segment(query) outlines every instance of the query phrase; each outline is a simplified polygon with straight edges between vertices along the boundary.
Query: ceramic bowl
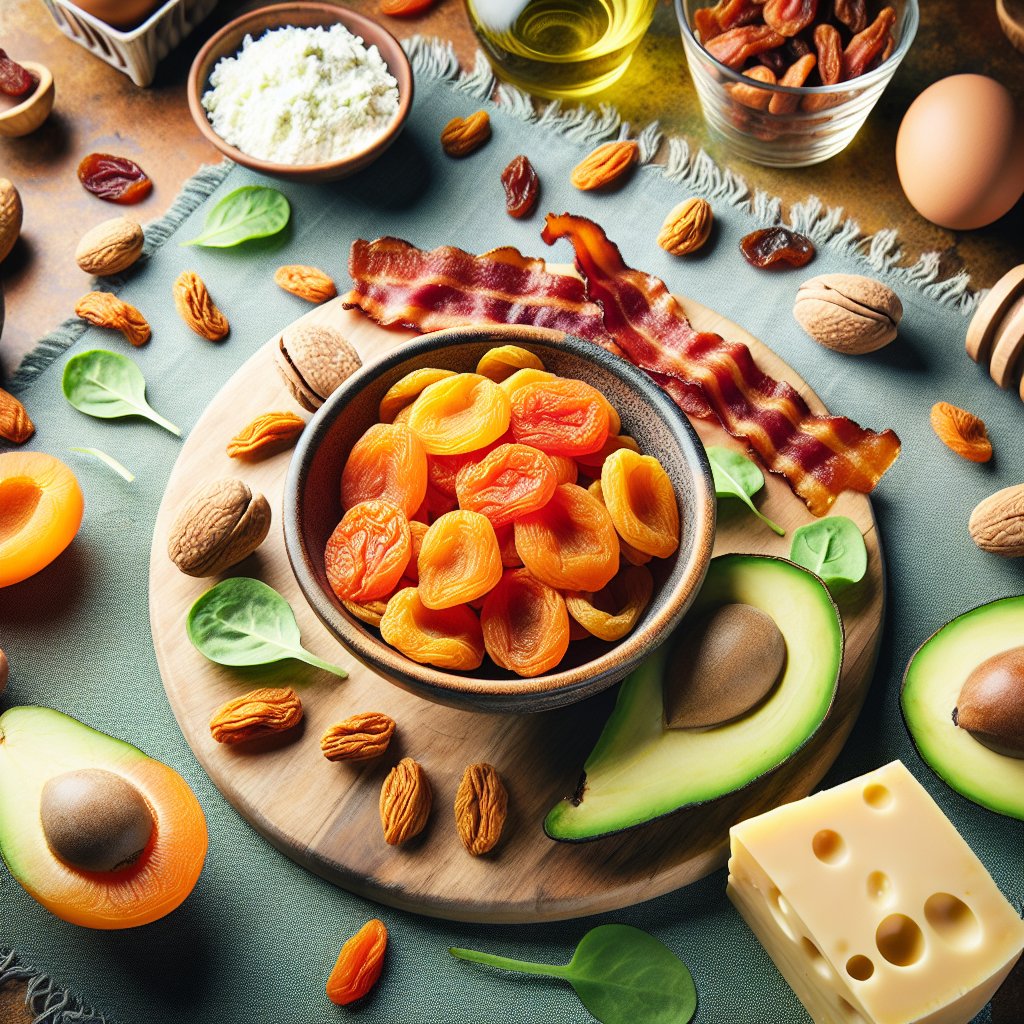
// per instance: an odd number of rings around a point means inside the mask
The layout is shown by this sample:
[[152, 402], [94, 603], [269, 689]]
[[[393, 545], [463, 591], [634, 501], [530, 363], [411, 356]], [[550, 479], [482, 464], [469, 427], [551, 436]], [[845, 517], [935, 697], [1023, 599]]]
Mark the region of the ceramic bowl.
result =
[[55, 89], [53, 75], [46, 66], [32, 61], [19, 61], [22, 67], [36, 76], [38, 83], [36, 87], [26, 99], [16, 105], [0, 110], [0, 136], [9, 137], [19, 137], [27, 135], [39, 128], [50, 114], [55, 100]]
[[[298, 2], [279, 4], [254, 10], [231, 21], [211, 37], [198, 53], [190, 69], [187, 86], [189, 109], [200, 132], [218, 149], [233, 161], [264, 174], [291, 181], [314, 183], [338, 180], [366, 167], [384, 152], [400, 134], [411, 107], [413, 92], [413, 77], [410, 64], [398, 41], [382, 27], [368, 17], [329, 3]], [[399, 108], [390, 125], [365, 149], [342, 159], [313, 164], [295, 165], [270, 162], [249, 155], [229, 144], [215, 132], [201, 103], [201, 97], [207, 91], [210, 75], [220, 58], [235, 56], [247, 34], [258, 40], [266, 30], [290, 26], [303, 28], [320, 26], [327, 27], [339, 23], [361, 39], [367, 47], [375, 45], [398, 84]]]
[[[328, 629], [364, 663], [388, 680], [429, 700], [477, 711], [523, 712], [544, 710], [578, 701], [618, 682], [664, 641], [688, 608], [704, 578], [711, 555], [715, 525], [715, 493], [704, 449], [688, 421], [644, 373], [597, 346], [548, 329], [525, 327], [458, 328], [430, 334], [403, 345], [352, 376], [327, 400], [302, 434], [290, 465], [282, 514], [287, 551], [298, 583], [309, 603]], [[535, 352], [549, 370], [561, 376], [585, 380], [606, 395], [621, 415], [624, 432], [634, 436], [643, 452], [656, 454], [672, 480], [680, 506], [681, 546], [672, 558], [649, 563], [655, 576], [654, 597], [634, 630], [615, 645], [592, 639], [572, 643], [561, 664], [550, 672], [527, 680], [497, 667], [488, 659], [473, 673], [455, 673], [415, 663], [384, 642], [376, 630], [347, 613], [327, 582], [324, 555], [326, 541], [342, 516], [340, 489], [341, 468], [353, 444], [378, 418], [378, 402], [390, 386], [413, 369], [430, 366], [473, 372], [482, 353], [500, 344], [516, 344]]]

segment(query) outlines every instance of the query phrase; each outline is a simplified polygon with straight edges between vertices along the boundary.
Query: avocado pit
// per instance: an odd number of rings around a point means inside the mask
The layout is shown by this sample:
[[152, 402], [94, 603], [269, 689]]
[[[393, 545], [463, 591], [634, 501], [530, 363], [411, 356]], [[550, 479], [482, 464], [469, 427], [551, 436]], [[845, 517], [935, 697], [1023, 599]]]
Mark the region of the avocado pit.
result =
[[995, 752], [1011, 757], [1024, 759], [1024, 645], [1004, 651], [985, 660], [972, 671], [964, 683], [952, 715], [954, 724], [970, 733], [973, 738]]
[[154, 828], [154, 818], [148, 803], [136, 787], [117, 774], [101, 769], [82, 769], [51, 778], [43, 787], [40, 808], [40, 819], [45, 838], [52, 854], [71, 867], [83, 871], [109, 873], [128, 867], [135, 863], [149, 844]]

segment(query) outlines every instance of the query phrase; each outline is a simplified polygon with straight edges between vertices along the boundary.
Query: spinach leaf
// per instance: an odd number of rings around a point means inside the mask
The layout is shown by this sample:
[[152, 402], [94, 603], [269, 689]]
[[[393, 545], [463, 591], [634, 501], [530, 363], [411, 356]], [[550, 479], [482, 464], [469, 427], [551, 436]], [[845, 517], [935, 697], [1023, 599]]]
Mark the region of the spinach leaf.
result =
[[794, 532], [790, 557], [792, 561], [813, 571], [830, 587], [858, 582], [864, 577], [867, 566], [867, 551], [859, 527], [849, 518], [842, 516], [833, 516], [801, 527]]
[[276, 189], [263, 186], [243, 186], [233, 191], [220, 200], [210, 211], [206, 218], [203, 231], [198, 237], [181, 244], [221, 248], [232, 247], [248, 240], [277, 234], [287, 225], [290, 215], [290, 206], [286, 197]]
[[65, 397], [78, 410], [93, 417], [105, 419], [137, 415], [143, 416], [177, 436], [182, 433], [179, 428], [155, 412], [145, 399], [146, 381], [136, 363], [126, 356], [110, 351], [98, 349], [79, 353], [68, 360], [63, 370], [62, 386]]
[[532, 963], [465, 949], [453, 948], [450, 953], [459, 959], [516, 972], [561, 978], [569, 982], [588, 1011], [602, 1024], [688, 1024], [696, 1010], [697, 994], [691, 975], [686, 966], [669, 949], [653, 936], [630, 926], [612, 924], [597, 927], [588, 932], [579, 943], [569, 964], [563, 966]]
[[722, 446], [711, 446], [706, 448], [712, 471], [717, 498], [734, 497], [738, 498], [760, 519], [779, 536], [785, 536], [785, 530], [762, 514], [755, 506], [750, 498], [764, 486], [764, 478], [760, 470], [752, 461], [733, 449]]
[[113, 471], [130, 483], [134, 481], [135, 475], [122, 464], [104, 452], [98, 449], [89, 447], [71, 447], [70, 451], [91, 455], [105, 464]]
[[301, 646], [299, 629], [292, 610], [286, 600], [272, 588], [258, 580], [246, 577], [236, 577], [223, 580], [198, 598], [192, 606], [187, 616], [187, 634], [198, 651], [214, 662], [234, 667], [259, 665], [294, 658], [346, 679], [347, 671], [315, 656]]

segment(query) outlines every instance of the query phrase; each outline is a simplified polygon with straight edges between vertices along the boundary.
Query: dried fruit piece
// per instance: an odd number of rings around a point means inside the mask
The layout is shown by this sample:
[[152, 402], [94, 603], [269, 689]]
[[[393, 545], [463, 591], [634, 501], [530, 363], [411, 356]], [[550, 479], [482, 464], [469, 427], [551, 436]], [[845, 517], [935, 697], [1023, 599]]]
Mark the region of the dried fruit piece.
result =
[[817, 14], [819, 0], [766, 0], [763, 9], [763, 18], [765, 23], [781, 35], [787, 37], [794, 37], [813, 22]]
[[78, 178], [87, 191], [104, 200], [124, 205], [135, 204], [144, 199], [152, 191], [152, 181], [137, 163], [127, 158], [101, 153], [92, 153], [83, 158], [77, 169]]
[[838, 30], [832, 24], [820, 24], [815, 27], [813, 36], [817, 57], [817, 68], [823, 85], [829, 85], [838, 84], [842, 79], [842, 41]]
[[21, 444], [28, 440], [35, 432], [34, 426], [25, 408], [19, 400], [5, 390], [0, 389], [0, 438], [15, 444]]
[[407, 566], [411, 553], [411, 535], [407, 517], [399, 507], [387, 501], [374, 500], [361, 502], [347, 511], [327, 542], [325, 553], [326, 574], [332, 589], [340, 600], [360, 602], [382, 598], [393, 590]]
[[489, 520], [475, 511], [454, 510], [441, 516], [430, 525], [422, 541], [418, 562], [419, 596], [424, 606], [432, 610], [440, 610], [467, 603], [486, 594], [501, 578], [502, 566], [497, 539]]
[[980, 463], [989, 462], [993, 453], [992, 446], [987, 434], [985, 423], [977, 416], [963, 409], [946, 402], [938, 402], [931, 408], [930, 423], [935, 433], [948, 448], [969, 461]]
[[274, 282], [286, 291], [308, 301], [319, 304], [337, 296], [337, 289], [332, 279], [324, 272], [316, 267], [304, 265], [286, 265], [278, 268], [274, 274]]
[[882, 54], [891, 39], [891, 32], [896, 20], [896, 13], [893, 7], [884, 7], [871, 24], [853, 36], [843, 52], [842, 63], [844, 80], [849, 80], [859, 76], [867, 70], [869, 64]]
[[270, 412], [259, 415], [229, 441], [226, 450], [229, 457], [241, 459], [245, 461], [256, 461], [293, 447], [305, 426], [305, 420], [291, 412]]
[[[350, 614], [375, 628], [379, 628], [381, 620], [386, 609], [388, 599], [391, 595], [384, 598], [360, 602], [350, 601], [341, 601], [342, 605]], [[396, 590], [413, 584], [411, 580], [400, 581]]]
[[[620, 556], [629, 564], [638, 566], [645, 565], [650, 561], [652, 556], [633, 547], [619, 535]], [[596, 479], [589, 485], [588, 490], [597, 500], [604, 504], [603, 492], [600, 479]]]
[[[737, 102], [752, 109], [761, 110], [767, 109], [773, 94], [768, 90], [740, 84], [733, 84], [727, 87], [732, 98]], [[762, 65], [757, 65], [742, 72], [744, 76], [758, 82], [768, 85], [775, 85], [777, 81], [776, 75], [769, 67]]]
[[381, 13], [389, 16], [400, 17], [416, 15], [428, 9], [432, 4], [434, 0], [381, 0], [380, 9]]
[[487, 652], [496, 664], [523, 677], [535, 677], [556, 667], [564, 656], [569, 644], [569, 619], [564, 599], [557, 589], [542, 582], [526, 569], [512, 569], [505, 572], [499, 582], [484, 600], [481, 615], [483, 637]]
[[211, 341], [219, 341], [228, 335], [230, 329], [227, 319], [214, 303], [204, 282], [195, 272], [186, 270], [181, 273], [173, 284], [173, 298], [177, 311], [185, 322], [194, 332]]
[[[814, 53], [809, 53], [797, 59], [790, 65], [778, 80], [778, 85], [793, 88], [802, 87], [815, 66], [817, 58]], [[789, 114], [794, 112], [799, 106], [801, 97], [797, 95], [777, 93], [772, 96], [768, 106], [769, 113], [777, 115]]]
[[499, 446], [478, 462], [464, 467], [457, 476], [457, 495], [460, 508], [474, 511], [486, 517], [495, 528], [505, 525], [520, 517], [543, 507], [550, 500], [558, 483], [553, 465], [545, 453], [527, 445], [514, 443]]
[[343, 510], [348, 510], [362, 502], [379, 499], [389, 502], [401, 508], [407, 517], [412, 516], [424, 501], [427, 485], [427, 457], [419, 438], [406, 425], [379, 423], [371, 426], [353, 446], [343, 468], [341, 480], [341, 501]]
[[754, 266], [760, 268], [767, 268], [782, 262], [794, 267], [803, 267], [815, 256], [815, 248], [812, 242], [803, 235], [780, 226], [755, 230], [742, 238], [740, 244], [741, 251], [745, 259]]
[[520, 219], [529, 215], [535, 208], [539, 193], [539, 180], [535, 170], [526, 155], [517, 155], [504, 169], [501, 174], [501, 182], [505, 192], [507, 213], [514, 218]]
[[488, 141], [491, 135], [490, 119], [486, 111], [480, 110], [464, 118], [456, 117], [451, 120], [441, 132], [441, 146], [450, 157], [463, 157], [469, 155]]
[[553, 381], [559, 379], [555, 374], [543, 369], [527, 367], [516, 371], [510, 376], [500, 382], [500, 388], [511, 398], [519, 390], [529, 384]]
[[487, 350], [477, 363], [476, 372], [499, 384], [513, 375], [518, 371], [525, 368], [544, 371], [543, 361], [532, 352], [515, 345], [500, 345]]
[[427, 386], [443, 379], [455, 376], [455, 371], [435, 368], [421, 368], [408, 373], [391, 386], [380, 401], [378, 413], [380, 420], [385, 423], [394, 421], [399, 412], [409, 406]]
[[[429, 529], [428, 524], [410, 519], [409, 523], [411, 542], [411, 551], [409, 563], [406, 569], [406, 576], [414, 585], [419, 582], [418, 562], [424, 538]], [[398, 589], [402, 589], [400, 584]]]
[[395, 721], [388, 715], [378, 712], [364, 712], [349, 717], [331, 726], [321, 738], [321, 751], [328, 761], [365, 761], [385, 754], [396, 727]]
[[36, 82], [32, 75], [21, 65], [10, 58], [4, 50], [0, 48], [0, 92], [13, 97], [25, 97], [34, 87]]
[[845, 25], [853, 35], [864, 30], [868, 25], [866, 5], [866, 0], [833, 0], [833, 12], [835, 19]]
[[510, 524], [506, 526], [497, 528], [495, 532], [498, 541], [502, 564], [506, 568], [515, 568], [522, 567], [523, 563], [515, 547], [514, 526]]
[[467, 766], [457, 791], [454, 806], [456, 827], [460, 838], [467, 851], [475, 857], [491, 851], [500, 839], [507, 816], [507, 792], [496, 769], [488, 763], [480, 763]]
[[377, 982], [382, 972], [388, 936], [386, 926], [379, 919], [371, 919], [343, 945], [336, 963], [326, 983], [326, 993], [331, 1002], [337, 1005], [348, 1005], [364, 998]]
[[418, 835], [426, 825], [432, 805], [432, 791], [426, 775], [419, 763], [406, 756], [391, 771], [384, 781], [379, 799], [379, 810], [385, 841], [390, 845], [399, 845]]
[[732, 28], [761, 20], [761, 2], [754, 0], [720, 0], [714, 7], [700, 8], [693, 12], [693, 23], [703, 44]]
[[479, 667], [483, 660], [484, 647], [480, 623], [473, 611], [465, 605], [439, 610], [428, 609], [420, 599], [417, 588], [411, 587], [399, 591], [389, 600], [380, 624], [381, 636], [389, 644], [414, 661], [453, 671], [470, 671]]
[[631, 631], [650, 602], [653, 591], [653, 577], [648, 569], [641, 565], [625, 565], [604, 589], [596, 593], [578, 592], [565, 594], [565, 600], [569, 614], [591, 634], [605, 641], [617, 641]]
[[780, 46], [785, 42], [785, 38], [767, 25], [746, 25], [728, 30], [705, 44], [705, 48], [716, 60], [737, 71], [750, 58]]
[[672, 209], [663, 223], [656, 240], [658, 245], [672, 255], [686, 255], [699, 250], [706, 242], [711, 232], [713, 217], [711, 206], [705, 199], [695, 197], [684, 201]]
[[[547, 457], [551, 463], [555, 472], [556, 484], [576, 483], [578, 478], [579, 473], [577, 461], [567, 456], [552, 455]], [[588, 459], [595, 456], [587, 456]]]
[[608, 401], [595, 389], [579, 380], [558, 378], [552, 381], [528, 384], [516, 390], [511, 397], [511, 431], [517, 442], [534, 447], [546, 453], [574, 457], [599, 451], [611, 430]]
[[75, 314], [97, 326], [120, 331], [129, 343], [136, 347], [143, 345], [150, 339], [151, 333], [149, 324], [138, 309], [109, 292], [92, 291], [83, 296], [75, 306]]
[[623, 448], [627, 448], [639, 454], [640, 449], [636, 441], [628, 435], [610, 434], [601, 449], [594, 453], [577, 456], [575, 461], [586, 469], [600, 469], [607, 457], [614, 452]]
[[428, 454], [460, 454], [481, 448], [503, 435], [509, 427], [510, 409], [508, 396], [496, 383], [478, 374], [462, 373], [433, 383], [425, 388], [413, 405], [408, 422], [409, 428], [417, 434]]
[[[604, 503], [618, 534], [635, 549], [658, 558], [668, 558], [679, 547], [679, 512], [674, 488], [668, 475], [655, 457], [641, 455], [624, 448], [610, 455], [602, 467], [601, 486]], [[595, 590], [600, 588], [578, 587], [573, 589]]]
[[575, 167], [570, 178], [571, 183], [578, 189], [586, 191], [603, 188], [611, 185], [624, 176], [638, 159], [639, 151], [638, 143], [632, 140], [619, 140], [600, 145]]
[[214, 714], [210, 723], [210, 733], [217, 743], [232, 744], [245, 742], [288, 730], [299, 724], [303, 716], [302, 703], [292, 688], [262, 688], [233, 699], [221, 706]]

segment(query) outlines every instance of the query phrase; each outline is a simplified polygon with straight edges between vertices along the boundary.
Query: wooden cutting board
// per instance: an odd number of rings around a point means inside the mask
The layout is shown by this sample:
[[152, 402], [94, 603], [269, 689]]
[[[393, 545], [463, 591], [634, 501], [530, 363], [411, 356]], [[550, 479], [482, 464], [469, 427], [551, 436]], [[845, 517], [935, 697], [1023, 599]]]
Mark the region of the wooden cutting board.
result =
[[[882, 624], [884, 592], [883, 563], [871, 505], [865, 496], [847, 493], [833, 509], [855, 520], [864, 534], [870, 558], [866, 578], [839, 601], [847, 637], [838, 699], [817, 738], [781, 769], [736, 794], [626, 833], [583, 844], [560, 844], [546, 838], [540, 823], [552, 805], [575, 788], [582, 765], [611, 708], [615, 690], [570, 707], [531, 716], [485, 715], [438, 706], [392, 686], [353, 658], [324, 628], [302, 597], [285, 555], [280, 510], [289, 452], [255, 464], [228, 459], [226, 441], [260, 412], [297, 409], [272, 363], [274, 337], [242, 366], [220, 391], [189, 435], [171, 474], [155, 527], [150, 570], [150, 613], [155, 648], [167, 695], [186, 739], [214, 783], [245, 819], [287, 856], [348, 890], [395, 907], [453, 920], [511, 923], [572, 918], [639, 903], [699, 879], [724, 864], [730, 824], [811, 791], [837, 756], [862, 705], [874, 667]], [[262, 548], [228, 574], [258, 576], [284, 595], [296, 613], [304, 642], [314, 653], [351, 671], [346, 682], [293, 661], [244, 671], [217, 666], [195, 651], [186, 637], [185, 619], [192, 602], [216, 581], [191, 579], [178, 571], [166, 555], [169, 526], [185, 500], [201, 483], [236, 475], [267, 496], [276, 519]], [[294, 685], [303, 700], [306, 721], [294, 733], [246, 750], [219, 745], [209, 737], [210, 714], [225, 701], [256, 687]], [[487, 760], [498, 768], [509, 790], [510, 812], [502, 841], [493, 853], [476, 859], [465, 853], [454, 828], [453, 799], [466, 764]], [[434, 809], [425, 833], [401, 848], [385, 845], [378, 817], [378, 792], [388, 771], [404, 755], [421, 762], [434, 790]], [[399, 726], [385, 757], [360, 765], [330, 763], [321, 756], [318, 739], [331, 724], [355, 712], [385, 711]], [[715, 554], [749, 551], [788, 556], [790, 537], [778, 538], [735, 501], [720, 502]], [[368, 364], [413, 334], [381, 328], [336, 298], [302, 318], [339, 327]], [[816, 412], [825, 408], [798, 375], [757, 339], [706, 307], [681, 299], [694, 325], [748, 344], [764, 370], [795, 385]], [[758, 507], [789, 530], [814, 519], [784, 481], [770, 476]], [[738, 444], [715, 425], [695, 424], [706, 444]]]

